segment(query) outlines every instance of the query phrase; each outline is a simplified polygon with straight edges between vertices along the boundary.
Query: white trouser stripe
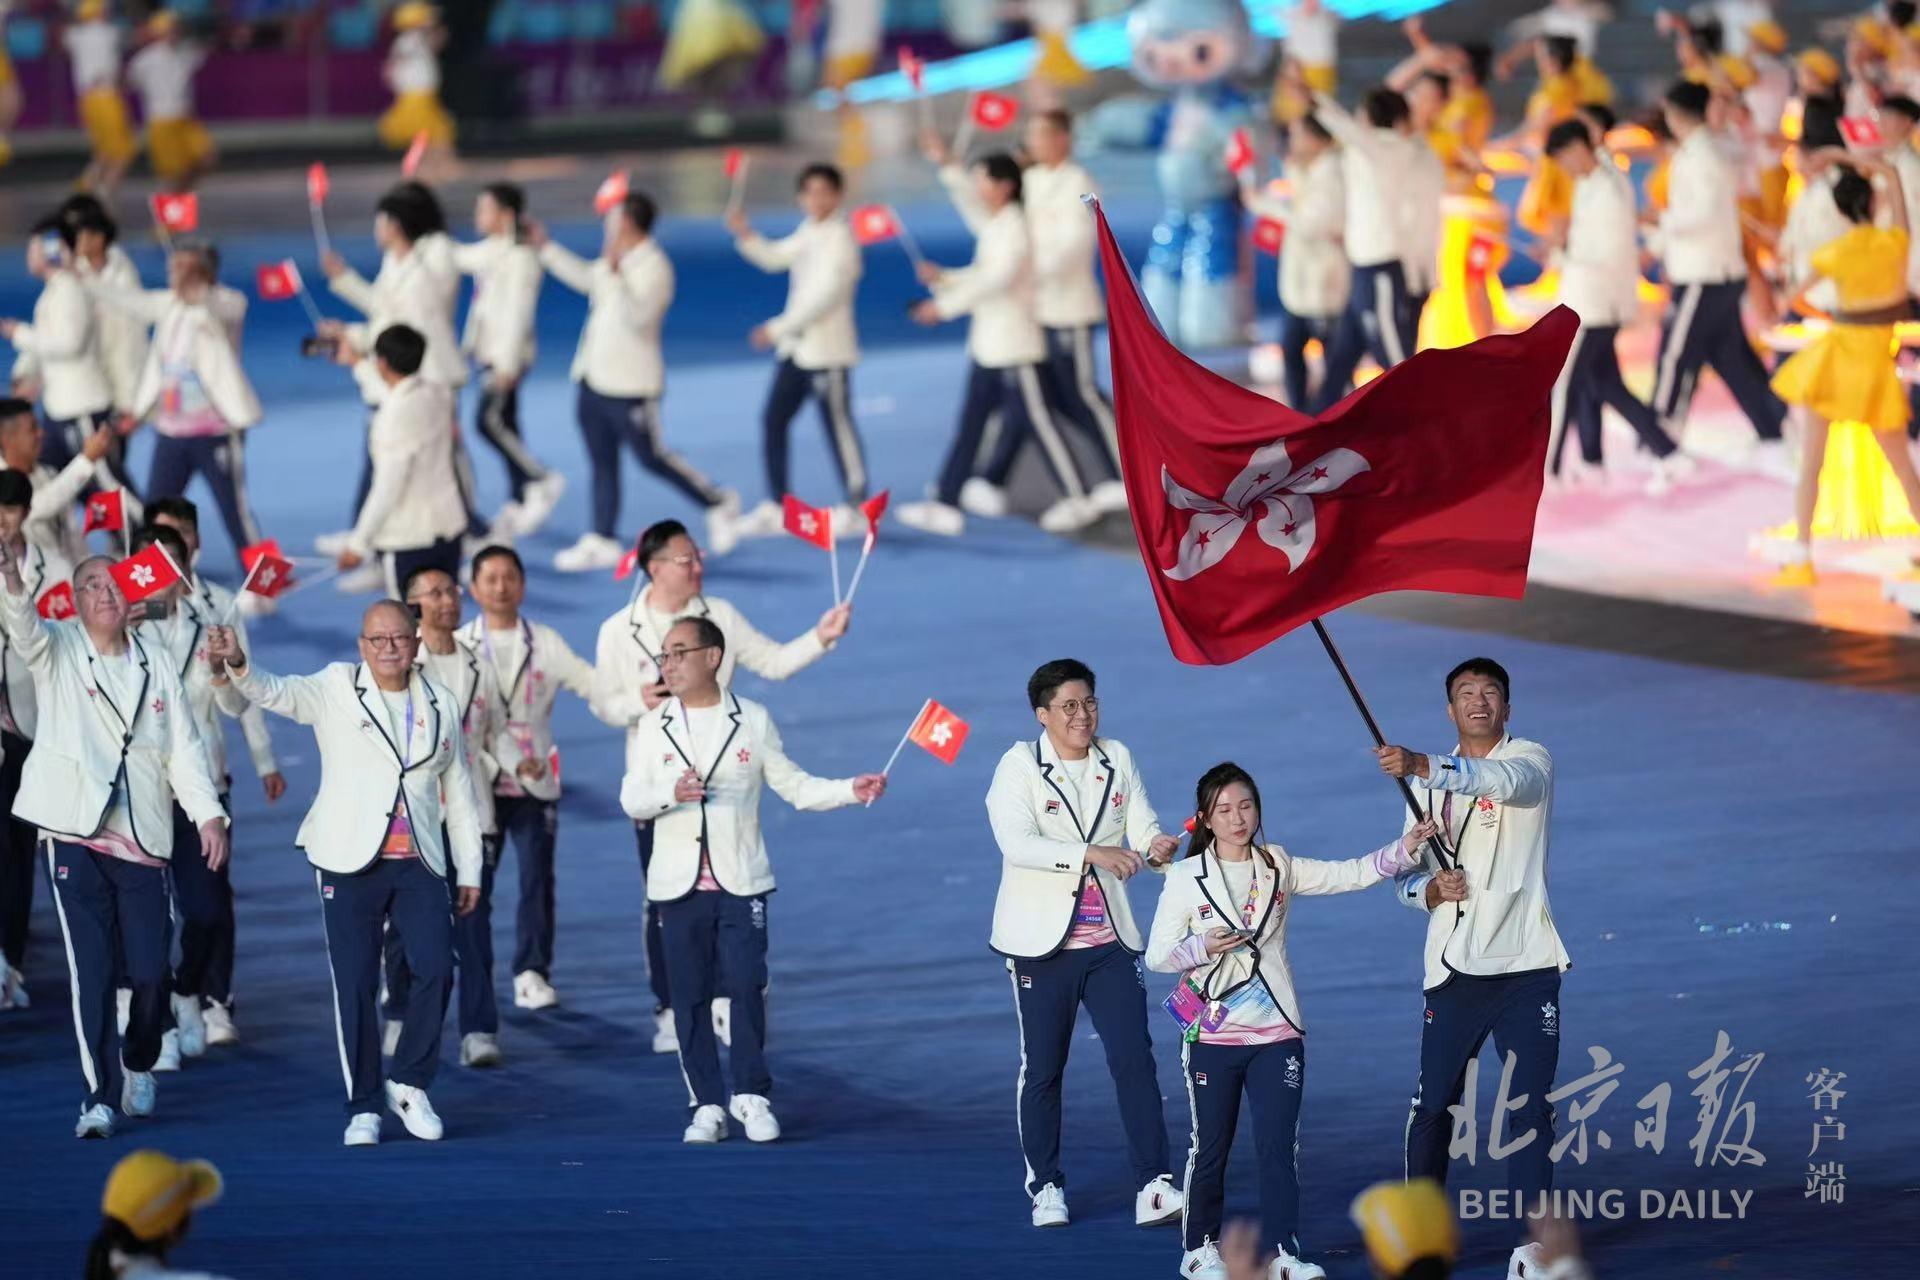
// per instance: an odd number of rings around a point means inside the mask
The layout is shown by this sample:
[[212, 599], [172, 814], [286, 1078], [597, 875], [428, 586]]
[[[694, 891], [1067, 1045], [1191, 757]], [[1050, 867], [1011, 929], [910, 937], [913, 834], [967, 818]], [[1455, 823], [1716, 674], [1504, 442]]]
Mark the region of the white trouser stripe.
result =
[[1199, 1137], [1196, 1100], [1190, 1064], [1191, 1042], [1182, 1037], [1181, 1068], [1187, 1092], [1191, 1120], [1189, 1154], [1183, 1178], [1182, 1238], [1185, 1243], [1188, 1216], [1191, 1212], [1192, 1180], [1196, 1168]]
[[857, 429], [851, 415], [848, 400], [848, 376], [845, 367], [819, 371], [815, 376], [815, 385], [830, 424], [834, 447], [841, 461], [849, 493], [864, 493], [867, 480]]
[[1566, 427], [1566, 412], [1571, 380], [1587, 331], [1583, 326], [1577, 331], [1562, 370], [1552, 390], [1549, 446], [1547, 452], [1547, 469], [1549, 474], [1558, 474], [1562, 441]]
[[233, 492], [235, 505], [239, 515], [243, 535], [249, 545], [257, 544], [262, 538], [247, 495], [244, 443], [244, 431], [234, 431], [229, 434], [226, 450], [226, 468], [228, 480]]
[[1041, 387], [1037, 367], [1023, 364], [1014, 370], [1019, 389], [1036, 437], [1058, 471], [1065, 496], [1080, 498], [1085, 496], [1086, 488], [1078, 466], [1052, 418]]
[[1374, 274], [1375, 314], [1383, 346], [1390, 362], [1396, 366], [1406, 358], [1402, 345], [1392, 280], [1383, 269]]
[[46, 854], [49, 882], [52, 886], [69, 966], [72, 1015], [82, 1068], [91, 1093], [97, 1093], [100, 1088], [98, 1075], [87, 1037], [81, 1009], [80, 980], [66, 908], [57, 875], [54, 841], [48, 840], [43, 842]]
[[1024, 1022], [1020, 1005], [1018, 981], [1013, 962], [1007, 961], [1007, 969], [1013, 994], [1019, 1040], [1020, 1065], [1016, 1080], [1016, 1092], [1015, 1103], [1017, 1136], [1021, 1150], [1025, 1174], [1023, 1186], [1030, 1198], [1034, 1193], [1033, 1183], [1035, 1172], [1026, 1156], [1021, 1110], [1027, 1067], [1027, 1054], [1024, 1031]]
[[336, 1035], [344, 1086], [350, 1099], [353, 1094], [353, 1080], [348, 1049], [345, 1039], [337, 976], [331, 952], [330, 938], [327, 931], [325, 899], [321, 873], [316, 867], [315, 872], [316, 891], [320, 898], [322, 908], [323, 942], [326, 948], [330, 983], [332, 993]]
[[482, 430], [492, 444], [507, 456], [532, 479], [544, 478], [545, 469], [529, 452], [522, 437], [507, 428], [505, 417], [505, 395], [501, 393], [483, 393]]
[[1690, 334], [1704, 286], [1696, 284], [1682, 286], [1681, 296], [1676, 304], [1673, 322], [1669, 329], [1667, 343], [1661, 354], [1653, 402], [1656, 412], [1664, 418], [1670, 418], [1676, 409], [1677, 374], [1680, 360]]
[[1091, 326], [1081, 326], [1073, 331], [1072, 358], [1076, 382], [1081, 398], [1098, 422], [1116, 470], [1120, 468], [1120, 455], [1116, 422], [1095, 380], [1095, 366], [1091, 349]]
[[641, 429], [645, 432], [655, 457], [665, 466], [685, 479], [705, 495], [710, 505], [718, 504], [719, 496], [711, 481], [694, 468], [679, 455], [666, 447], [661, 437], [656, 399], [647, 399], [640, 402], [635, 411], [639, 416]]

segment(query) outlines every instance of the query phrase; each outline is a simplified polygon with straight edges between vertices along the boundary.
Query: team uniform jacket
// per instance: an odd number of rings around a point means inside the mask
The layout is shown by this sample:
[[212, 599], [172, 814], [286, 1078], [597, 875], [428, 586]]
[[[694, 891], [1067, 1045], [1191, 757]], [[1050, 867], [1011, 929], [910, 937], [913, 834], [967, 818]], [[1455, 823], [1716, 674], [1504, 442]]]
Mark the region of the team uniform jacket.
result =
[[1340, 315], [1347, 306], [1351, 285], [1351, 268], [1342, 241], [1346, 220], [1346, 184], [1342, 157], [1338, 148], [1329, 148], [1294, 176], [1291, 197], [1281, 199], [1256, 190], [1248, 202], [1256, 214], [1277, 219], [1285, 224], [1285, 236], [1279, 263], [1279, 296], [1288, 313], [1303, 318], [1323, 318]]
[[[123, 411], [133, 411], [136, 389], [148, 355], [146, 323], [102, 302], [95, 294], [95, 321], [99, 337], [99, 356], [112, 390], [114, 408]], [[126, 252], [117, 244], [108, 246], [105, 265], [96, 272], [85, 260], [76, 260], [75, 269], [91, 293], [96, 284], [113, 290], [140, 291], [141, 283], [137, 270]]]
[[822, 220], [808, 219], [786, 237], [771, 241], [753, 232], [735, 242], [741, 255], [764, 272], [789, 274], [789, 291], [783, 311], [766, 323], [778, 355], [809, 371], [852, 367], [860, 357], [852, 303], [863, 266], [859, 247], [845, 219], [837, 215]]
[[[10, 636], [0, 626], [0, 698], [4, 698], [4, 705], [0, 707], [0, 726], [10, 727], [18, 736], [31, 740], [35, 734], [37, 722], [37, 702], [32, 671], [24, 655], [15, 649]], [[71, 566], [28, 540], [20, 570], [27, 597], [35, 601], [49, 589], [71, 578]]]
[[[1116, 739], [1100, 738], [1093, 743], [1083, 789], [1076, 793], [1049, 739], [1043, 734], [1038, 740], [1016, 743], [1001, 758], [986, 798], [989, 821], [1003, 860], [990, 941], [991, 949], [1010, 958], [1033, 959], [1053, 956], [1067, 940], [1081, 893], [1088, 845], [1126, 845], [1143, 856], [1161, 829], [1129, 750]], [[1104, 870], [1092, 868], [1107, 902], [1109, 918], [1123, 948], [1138, 955], [1144, 939], [1122, 882]]]
[[452, 405], [447, 387], [415, 375], [393, 385], [374, 415], [369, 441], [374, 470], [371, 488], [352, 532], [351, 545], [362, 554], [426, 547], [440, 540], [458, 537], [466, 527], [467, 517], [455, 474]]
[[1728, 283], [1746, 278], [1738, 207], [1739, 177], [1714, 140], [1712, 132], [1703, 125], [1676, 147], [1669, 167], [1668, 202], [1651, 245], [1663, 256], [1666, 277], [1676, 285]]
[[992, 214], [973, 196], [967, 175], [958, 165], [943, 166], [939, 175], [968, 229], [976, 236], [974, 255], [968, 267], [947, 271], [932, 288], [934, 302], [942, 320], [970, 316], [967, 351], [974, 364], [991, 369], [1042, 363], [1046, 357], [1045, 338], [1035, 314], [1035, 279], [1032, 240], [1025, 214], [1017, 201]]
[[225, 710], [236, 696], [312, 728], [320, 751], [321, 775], [318, 793], [295, 838], [315, 868], [340, 874], [359, 873], [377, 860], [398, 802], [404, 794], [416, 852], [428, 869], [445, 878], [450, 861], [457, 886], [479, 887], [482, 867], [481, 831], [460, 731], [457, 702], [449, 691], [415, 673], [409, 688], [425, 730], [403, 770], [401, 746], [391, 734], [388, 710], [373, 677], [361, 663], [334, 663], [308, 676], [274, 676], [250, 662], [219, 691]]
[[[597, 670], [576, 655], [561, 635], [551, 627], [521, 619], [519, 659], [509, 684], [500, 688], [503, 711], [495, 729], [489, 752], [502, 775], [512, 776], [520, 761], [530, 758], [546, 764], [553, 758], [554, 746], [551, 714], [562, 687], [591, 702]], [[558, 800], [562, 786], [551, 768], [537, 779], [515, 778], [517, 786], [529, 796], [546, 801]], [[486, 619], [477, 617], [456, 634], [490, 668], [493, 664], [487, 653]]]
[[[81, 453], [58, 472], [45, 464], [36, 464], [29, 474], [33, 494], [23, 532], [28, 542], [41, 551], [48, 563], [64, 567], [66, 576], [87, 554], [87, 548], [74, 515], [74, 506], [86, 484], [96, 476], [97, 464]], [[65, 578], [57, 576], [46, 579], [49, 586]]]
[[60, 268], [48, 277], [34, 307], [31, 323], [16, 326], [11, 342], [22, 358], [15, 366], [15, 377], [31, 376], [41, 383], [40, 405], [49, 419], [64, 421], [109, 411], [114, 403], [112, 386], [103, 363], [99, 328], [92, 301], [80, 275], [72, 268]]
[[[58, 840], [79, 840], [96, 835], [107, 817], [115, 782], [124, 771], [129, 821], [134, 841], [145, 854], [160, 861], [171, 858], [175, 799], [196, 826], [226, 817], [199, 732], [179, 679], [166, 657], [130, 632], [128, 657], [101, 656], [78, 622], [49, 624], [38, 617], [32, 597], [0, 590], [0, 606], [12, 651], [24, 659], [33, 673], [41, 714], [33, 747], [24, 765], [14, 816]], [[96, 663], [132, 661], [136, 701], [120, 706], [93, 674]]]
[[[448, 690], [459, 722], [479, 825], [483, 834], [493, 834], [497, 827], [492, 791], [501, 766], [490, 751], [496, 736], [505, 730], [499, 688], [493, 666], [475, 648], [455, 634], [453, 654], [430, 654], [423, 642], [417, 650], [416, 667], [426, 679]], [[436, 660], [430, 670], [428, 657]]]
[[[679, 901], [696, 890], [703, 843], [715, 879], [730, 894], [749, 897], [771, 892], [776, 886], [758, 820], [763, 783], [800, 811], [824, 811], [857, 803], [852, 779], [822, 779], [804, 772], [784, 754], [780, 736], [764, 707], [722, 688], [723, 723], [732, 725], [716, 751], [702, 743], [701, 758], [694, 758], [686, 729], [684, 709], [677, 698], [669, 698], [646, 717], [629, 737], [626, 772], [620, 794], [622, 807], [635, 821], [655, 823], [654, 849], [647, 880], [648, 897], [655, 902]], [[677, 780], [691, 767], [705, 780], [706, 797], [698, 803], [681, 803], [672, 797]]]
[[[204, 605], [192, 595], [182, 597], [174, 614], [168, 618], [141, 622], [134, 628], [155, 662], [169, 664], [185, 693], [181, 706], [191, 714], [202, 743], [210, 776], [220, 790], [226, 790], [230, 778], [225, 735], [210, 669], [198, 656], [207, 626], [221, 624], [220, 615], [203, 611]], [[249, 712], [260, 721], [258, 710], [246, 705], [226, 714], [238, 720]], [[269, 746], [266, 755], [267, 773], [275, 769]], [[236, 635], [244, 646], [244, 633], [236, 629]]]
[[154, 334], [135, 392], [128, 407], [136, 418], [145, 420], [154, 414], [164, 390], [165, 364], [169, 354], [183, 350], [189, 353], [187, 361], [200, 381], [212, 409], [231, 430], [243, 430], [257, 424], [263, 414], [259, 399], [243, 368], [228, 325], [209, 304], [191, 304], [170, 295], [170, 302], [156, 320]]
[[600, 256], [589, 262], [552, 240], [540, 249], [540, 261], [558, 280], [589, 299], [589, 310], [570, 369], [570, 378], [604, 396], [622, 399], [657, 398], [664, 389], [664, 363], [661, 351], [661, 329], [675, 292], [675, 274], [667, 256], [650, 236], [626, 252], [615, 267]]
[[453, 259], [459, 270], [474, 277], [475, 282], [462, 339], [462, 349], [481, 367], [504, 379], [518, 379], [532, 364], [536, 353], [535, 318], [543, 274], [537, 252], [509, 236], [493, 236], [474, 244], [454, 246]]
[[[1430, 780], [1409, 779], [1436, 820], [1441, 816], [1448, 792], [1456, 796], [1449, 840], [1467, 874], [1468, 898], [1460, 904], [1445, 902], [1430, 913], [1422, 986], [1429, 991], [1444, 985], [1452, 975], [1493, 976], [1569, 967], [1571, 962], [1552, 921], [1547, 889], [1547, 871], [1553, 799], [1553, 763], [1547, 750], [1536, 742], [1508, 736], [1485, 758], [1430, 756]], [[1395, 877], [1400, 898], [1408, 907], [1426, 912], [1425, 889], [1437, 864], [1429, 845], [1426, 865]]]
[[1603, 151], [1596, 156], [1596, 169], [1575, 184], [1565, 247], [1561, 255], [1560, 301], [1574, 310], [1587, 328], [1622, 327], [1636, 322], [1638, 315], [1639, 254], [1634, 190], [1628, 177], [1614, 166], [1611, 154]]
[[1356, 266], [1379, 266], [1411, 257], [1413, 246], [1408, 243], [1409, 227], [1401, 206], [1414, 197], [1403, 189], [1404, 178], [1420, 167], [1416, 147], [1424, 149], [1424, 144], [1394, 130], [1377, 128], [1356, 118], [1323, 95], [1316, 95], [1314, 114], [1340, 144], [1346, 193], [1344, 243], [1349, 261]]
[[389, 391], [373, 365], [371, 353], [375, 339], [387, 328], [401, 323], [417, 330], [426, 339], [426, 352], [419, 376], [455, 390], [465, 384], [468, 369], [453, 331], [446, 270], [434, 262], [434, 252], [423, 247], [432, 237], [425, 237], [404, 256], [386, 255], [372, 283], [350, 268], [328, 282], [333, 293], [368, 317], [364, 323], [347, 326], [348, 342], [367, 355], [352, 370], [365, 403], [372, 408], [381, 404]]
[[1030, 233], [1034, 263], [1036, 316], [1042, 327], [1070, 329], [1098, 325], [1105, 320], [1104, 298], [1095, 276], [1096, 235], [1092, 213], [1081, 196], [1098, 193], [1093, 181], [1080, 165], [1068, 160], [1056, 166], [1029, 165], [1022, 173], [1022, 202]]

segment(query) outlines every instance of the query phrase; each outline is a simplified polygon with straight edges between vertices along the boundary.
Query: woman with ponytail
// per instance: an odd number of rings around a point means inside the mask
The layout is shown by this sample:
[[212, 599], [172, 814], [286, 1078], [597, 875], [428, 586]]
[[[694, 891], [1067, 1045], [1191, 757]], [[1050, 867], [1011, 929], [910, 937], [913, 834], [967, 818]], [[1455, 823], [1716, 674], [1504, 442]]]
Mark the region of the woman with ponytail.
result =
[[1182, 975], [1164, 1006], [1180, 1025], [1194, 1136], [1186, 1169], [1182, 1275], [1190, 1280], [1225, 1280], [1226, 1270], [1216, 1245], [1221, 1238], [1225, 1172], [1244, 1091], [1252, 1109], [1260, 1176], [1262, 1247], [1276, 1251], [1270, 1280], [1324, 1280], [1324, 1270], [1297, 1257], [1298, 1183], [1294, 1152], [1304, 1076], [1304, 1028], [1284, 944], [1293, 896], [1345, 892], [1370, 887], [1416, 865], [1419, 848], [1436, 831], [1431, 821], [1414, 825], [1404, 836], [1362, 857], [1341, 861], [1294, 858], [1280, 845], [1264, 843], [1259, 793], [1251, 775], [1233, 763], [1211, 768], [1198, 782], [1190, 850], [1166, 875], [1145, 956], [1149, 968]]
[[167, 1256], [187, 1236], [193, 1211], [219, 1199], [223, 1186], [219, 1172], [207, 1161], [177, 1161], [157, 1151], [139, 1150], [122, 1159], [111, 1172], [102, 1199], [103, 1223], [90, 1244], [85, 1273], [85, 1280], [219, 1280], [205, 1273], [176, 1271], [167, 1266]]

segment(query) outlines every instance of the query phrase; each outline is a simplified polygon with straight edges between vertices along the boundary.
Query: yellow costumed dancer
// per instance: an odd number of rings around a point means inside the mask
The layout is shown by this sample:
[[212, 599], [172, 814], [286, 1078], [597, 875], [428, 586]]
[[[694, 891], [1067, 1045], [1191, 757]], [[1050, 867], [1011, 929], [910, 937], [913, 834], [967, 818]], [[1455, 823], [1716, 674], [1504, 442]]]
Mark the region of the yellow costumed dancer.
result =
[[[1920, 483], [1904, 432], [1910, 417], [1908, 398], [1896, 368], [1894, 325], [1908, 314], [1908, 215], [1897, 174], [1889, 163], [1863, 160], [1839, 147], [1819, 153], [1834, 163], [1853, 165], [1833, 185], [1834, 202], [1854, 227], [1813, 254], [1811, 276], [1795, 283], [1796, 296], [1823, 277], [1834, 282], [1840, 301], [1830, 328], [1780, 366], [1772, 380], [1773, 390], [1787, 403], [1800, 406], [1804, 417], [1802, 454], [1795, 496], [1797, 555], [1775, 577], [1776, 586], [1807, 586], [1815, 580], [1810, 547], [1821, 472], [1832, 422], [1861, 423], [1872, 431], [1913, 512], [1920, 516]], [[1890, 226], [1875, 227], [1875, 188], [1859, 168], [1881, 177], [1881, 198]], [[1876, 487], [1879, 478], [1862, 475]]]
[[146, 29], [151, 40], [131, 59], [125, 74], [140, 96], [145, 118], [149, 159], [157, 179], [176, 190], [187, 190], [211, 165], [216, 153], [209, 133], [193, 114], [193, 80], [207, 53], [203, 46], [183, 39], [176, 16], [163, 9], [149, 19]]
[[138, 150], [128, 107], [120, 89], [122, 32], [109, 18], [107, 0], [84, 0], [75, 13], [76, 20], [61, 36], [70, 60], [78, 113], [90, 140], [91, 158], [79, 181], [79, 188], [107, 195], [115, 188]]
[[[1312, 92], [1332, 95], [1337, 88], [1338, 35], [1341, 19], [1320, 0], [1297, 0], [1285, 13], [1286, 32], [1283, 47], [1285, 61], [1298, 69], [1300, 77]], [[1278, 123], [1287, 124], [1304, 116], [1312, 106], [1308, 97], [1290, 84], [1289, 78], [1283, 73], [1276, 82], [1270, 106], [1274, 118]]]
[[[839, 93], [874, 69], [884, 37], [884, 0], [828, 0], [823, 80], [826, 87]], [[863, 168], [870, 159], [865, 120], [858, 108], [843, 99], [837, 109], [840, 137], [836, 158], [843, 171]]]
[[1028, 7], [1029, 20], [1035, 34], [1038, 51], [1031, 76], [1038, 86], [1055, 91], [1080, 87], [1090, 81], [1091, 74], [1072, 52], [1069, 42], [1078, 17], [1077, 0], [1030, 0]]
[[403, 151], [411, 147], [417, 137], [425, 135], [430, 150], [450, 150], [455, 140], [455, 124], [440, 99], [441, 73], [438, 52], [446, 37], [437, 12], [431, 4], [410, 0], [394, 10], [392, 21], [395, 36], [382, 72], [395, 100], [378, 121], [379, 140], [390, 150]]
[[765, 46], [766, 36], [751, 15], [734, 0], [680, 0], [657, 74], [657, 83], [666, 90], [690, 89], [700, 95], [704, 104], [690, 118], [694, 133], [719, 138], [730, 133], [733, 121], [721, 103]]

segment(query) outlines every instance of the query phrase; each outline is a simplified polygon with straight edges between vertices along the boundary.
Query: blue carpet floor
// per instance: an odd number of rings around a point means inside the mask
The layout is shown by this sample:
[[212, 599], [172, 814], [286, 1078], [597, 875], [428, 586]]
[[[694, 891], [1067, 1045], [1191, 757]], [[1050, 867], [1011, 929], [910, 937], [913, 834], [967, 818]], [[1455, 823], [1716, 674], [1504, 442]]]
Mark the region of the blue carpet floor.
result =
[[[852, 635], [822, 663], [782, 686], [743, 678], [740, 691], [770, 704], [796, 761], [828, 776], [877, 768], [924, 697], [934, 696], [972, 720], [974, 737], [954, 768], [912, 752], [875, 809], [799, 816], [769, 797], [765, 827], [782, 888], [772, 901], [772, 1064], [785, 1139], [773, 1147], [683, 1148], [684, 1088], [672, 1058], [650, 1055], [637, 859], [618, 804], [619, 739], [567, 700], [557, 720], [568, 788], [560, 829], [558, 1012], [503, 1011], [504, 1068], [483, 1074], [447, 1064], [434, 1091], [449, 1137], [433, 1147], [396, 1135], [374, 1151], [345, 1151], [328, 981], [313, 881], [291, 841], [317, 776], [309, 735], [274, 722], [292, 793], [269, 808], [250, 775], [235, 779], [243, 1043], [162, 1078], [159, 1114], [103, 1145], [69, 1136], [80, 1089], [58, 930], [42, 885], [30, 971], [34, 1009], [0, 1017], [0, 1277], [77, 1275], [106, 1169], [136, 1143], [214, 1159], [227, 1175], [227, 1200], [204, 1215], [180, 1261], [236, 1277], [768, 1276], [1149, 1278], [1174, 1274], [1177, 1234], [1135, 1230], [1111, 1086], [1090, 1028], [1080, 1029], [1067, 1081], [1066, 1157], [1075, 1227], [1045, 1234], [1028, 1229], [1012, 1110], [1018, 1051], [1005, 974], [984, 944], [998, 869], [981, 802], [999, 752], [1034, 730], [1022, 686], [1038, 661], [1074, 653], [1100, 672], [1104, 729], [1133, 746], [1162, 815], [1179, 815], [1201, 770], [1230, 757], [1260, 777], [1270, 834], [1305, 855], [1356, 855], [1398, 830], [1397, 796], [1375, 771], [1361, 727], [1312, 639], [1295, 635], [1229, 670], [1185, 669], [1169, 659], [1138, 564], [1011, 523], [983, 522], [957, 543], [890, 529], [862, 587]], [[1911, 793], [1916, 721], [1912, 698], [1779, 681], [1343, 614], [1331, 624], [1390, 734], [1431, 750], [1448, 746], [1439, 680], [1456, 658], [1490, 649], [1514, 672], [1515, 730], [1549, 744], [1559, 767], [1553, 906], [1576, 966], [1564, 979], [1562, 1084], [1602, 1045], [1627, 1071], [1590, 1125], [1612, 1139], [1559, 1166], [1563, 1186], [1627, 1189], [1629, 1216], [1588, 1230], [1601, 1276], [1901, 1276], [1920, 1225], [1912, 993], [1894, 963], [1916, 899]], [[1306, 1250], [1339, 1277], [1365, 1273], [1345, 1205], [1367, 1182], [1396, 1175], [1420, 1028], [1420, 920], [1380, 891], [1301, 903], [1290, 940], [1313, 1048], [1300, 1140]], [[668, 222], [661, 235], [681, 274], [668, 334], [667, 435], [703, 468], [758, 498], [757, 418], [767, 367], [744, 350], [745, 330], [778, 307], [782, 284], [739, 265], [713, 230]], [[261, 519], [290, 549], [343, 522], [362, 446], [361, 417], [343, 373], [294, 359], [299, 310], [256, 305], [248, 358], [270, 413], [249, 449]], [[963, 371], [958, 329], [919, 336], [900, 317], [912, 290], [903, 257], [870, 252], [856, 399], [878, 483], [916, 494], [943, 450]], [[753, 543], [711, 566], [709, 584], [773, 635], [797, 635], [830, 603], [826, 567], [812, 548], [789, 540]], [[525, 548], [539, 562], [580, 531], [586, 475], [563, 373], [580, 309], [551, 282], [540, 368], [523, 401], [531, 438], [575, 484], [550, 530]], [[1746, 1091], [1761, 1167], [1696, 1167], [1694, 1079], [1722, 1029], [1740, 1056], [1765, 1053]], [[254, 629], [260, 662], [304, 671], [350, 655], [360, 604], [320, 587]], [[527, 608], [590, 655], [597, 623], [625, 601], [624, 585], [537, 573]], [[1845, 1163], [1844, 1204], [1805, 1196], [1813, 1112], [1805, 1077], [1820, 1067], [1846, 1072], [1846, 1140], [1818, 1154]], [[1752, 1192], [1744, 1221], [1640, 1220], [1641, 1190]], [[1673, 1087], [1664, 1155], [1634, 1146], [1635, 1101], [1664, 1081]], [[1469, 1222], [1464, 1275], [1503, 1275], [1510, 1228]], [[1153, 1016], [1175, 1151], [1188, 1127], [1174, 1044]], [[624, 523], [692, 513], [632, 471]], [[832, 495], [812, 419], [800, 424], [798, 492]], [[264, 239], [227, 244], [232, 279], [303, 245]], [[959, 260], [956, 223], [910, 209], [933, 257]], [[1481, 1081], [1481, 1158], [1458, 1185], [1501, 1186], [1484, 1152], [1494, 1070]], [[231, 554], [209, 511], [208, 570], [230, 578]], [[1231, 1208], [1254, 1209], [1252, 1164], [1233, 1168]], [[0, 312], [18, 312], [31, 298], [17, 274], [0, 281]], [[506, 947], [515, 892], [506, 873], [494, 912]], [[500, 495], [498, 463], [480, 452], [485, 496]], [[1151, 911], [1152, 881], [1135, 885], [1136, 910]]]

